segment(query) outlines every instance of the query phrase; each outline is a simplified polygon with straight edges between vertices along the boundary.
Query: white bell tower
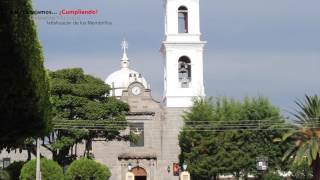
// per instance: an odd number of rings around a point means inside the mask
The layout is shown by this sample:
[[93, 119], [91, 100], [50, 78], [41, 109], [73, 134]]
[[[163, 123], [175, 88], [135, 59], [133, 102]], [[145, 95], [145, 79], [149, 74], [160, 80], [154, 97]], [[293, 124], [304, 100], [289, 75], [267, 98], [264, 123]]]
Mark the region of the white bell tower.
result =
[[205, 96], [203, 80], [203, 49], [206, 42], [200, 40], [201, 33], [200, 32], [200, 23], [199, 0], [165, 0], [165, 37], [162, 43], [161, 51], [165, 59], [164, 80], [164, 102], [167, 107], [188, 107], [192, 106], [192, 100], [194, 97]]

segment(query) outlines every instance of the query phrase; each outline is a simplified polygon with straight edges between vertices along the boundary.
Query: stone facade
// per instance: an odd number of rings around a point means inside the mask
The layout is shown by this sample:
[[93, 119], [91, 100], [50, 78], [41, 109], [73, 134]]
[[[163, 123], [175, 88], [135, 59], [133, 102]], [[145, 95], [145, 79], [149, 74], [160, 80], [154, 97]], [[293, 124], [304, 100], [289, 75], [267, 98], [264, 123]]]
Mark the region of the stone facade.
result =
[[[130, 142], [117, 142], [95, 143], [93, 150], [96, 160], [108, 165], [111, 168], [113, 175], [110, 180], [124, 180], [126, 172], [128, 171], [128, 165], [130, 164], [134, 167], [140, 167], [146, 170], [147, 174], [146, 180], [176, 180], [180, 178], [177, 176], [173, 176], [172, 167], [173, 163], [178, 163], [178, 155], [180, 152], [177, 139], [179, 131], [183, 123], [181, 115], [185, 108], [168, 108], [164, 107], [158, 102], [151, 98], [151, 90], [145, 88], [140, 82], [136, 82], [129, 85], [128, 90], [124, 91], [121, 100], [128, 103], [130, 106], [132, 116], [128, 114], [127, 119], [129, 123], [143, 123], [144, 127], [144, 146], [140, 147], [130, 147]], [[132, 92], [132, 88], [137, 87], [138, 85], [141, 89], [142, 93], [135, 95]]]
[[[178, 163], [178, 156], [180, 152], [177, 139], [179, 131], [183, 123], [181, 115], [186, 108], [171, 108], [163, 107], [161, 103], [154, 100], [151, 95], [151, 90], [144, 87], [142, 83], [138, 82], [133, 82], [123, 93], [121, 100], [128, 103], [130, 107], [130, 112], [127, 116], [127, 121], [131, 124], [140, 123], [138, 124], [143, 124], [143, 130], [144, 142], [143, 146], [132, 147], [130, 142], [118, 141], [113, 141], [109, 142], [103, 141], [94, 141], [92, 144], [92, 153], [94, 154], [95, 160], [108, 166], [112, 172], [112, 176], [110, 180], [125, 180], [126, 173], [128, 172], [128, 165], [131, 164], [133, 168], [143, 168], [146, 172], [147, 176], [144, 178], [147, 180], [178, 180], [179, 176], [173, 176], [173, 171], [172, 169], [173, 163]], [[11, 161], [27, 160], [27, 152], [25, 151], [20, 152], [16, 151], [9, 152], [11, 153], [3, 152], [0, 155], [0, 159], [9, 157]], [[48, 158], [52, 157], [52, 153], [41, 147], [41, 154]], [[141, 91], [138, 95], [132, 94], [132, 88], [137, 87], [138, 85]], [[85, 145], [78, 145], [77, 154], [82, 154]], [[128, 133], [130, 129], [129, 128], [122, 133]]]

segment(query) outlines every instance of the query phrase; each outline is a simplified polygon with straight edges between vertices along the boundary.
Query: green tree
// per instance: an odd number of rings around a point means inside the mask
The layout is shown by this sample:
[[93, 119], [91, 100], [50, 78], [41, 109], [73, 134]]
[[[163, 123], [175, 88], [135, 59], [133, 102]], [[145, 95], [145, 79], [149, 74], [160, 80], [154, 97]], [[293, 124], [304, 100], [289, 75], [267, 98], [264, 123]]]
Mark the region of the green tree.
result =
[[[74, 68], [72, 69], [64, 69], [49, 73], [51, 85], [51, 97], [53, 105], [54, 122], [62, 121], [59, 126], [54, 126], [57, 128], [47, 139], [48, 145], [44, 144], [43, 146], [50, 150], [53, 154], [53, 159], [63, 166], [71, 163], [77, 155], [77, 152], [69, 153], [72, 149], [77, 149], [77, 144], [80, 143], [85, 142], [85, 152], [83, 152], [83, 156], [89, 156], [91, 147], [92, 140], [95, 138], [103, 138], [106, 140], [111, 140], [124, 138], [119, 131], [126, 128], [127, 124], [126, 123], [125, 112], [129, 111], [129, 106], [125, 103], [112, 97], [108, 97], [110, 87], [101, 80], [90, 75], [84, 74], [83, 70], [79, 68]], [[95, 127], [92, 129], [84, 128], [83, 125]], [[105, 124], [103, 126], [95, 124], [98, 121]]]
[[227, 174], [233, 174], [236, 178], [245, 177], [249, 174], [257, 174], [256, 165], [256, 157], [261, 156], [265, 156], [269, 158], [269, 165], [270, 169], [279, 169], [281, 165], [281, 154], [285, 151], [285, 147], [273, 143], [274, 138], [285, 133], [281, 130], [276, 130], [286, 124], [282, 120], [278, 109], [270, 104], [266, 98], [260, 97], [258, 98], [247, 98], [242, 102], [226, 98], [208, 99], [210, 100], [199, 99], [195, 101], [193, 106], [190, 111], [184, 114], [185, 125], [179, 136], [179, 141], [181, 149], [180, 161], [189, 164], [188, 169], [195, 180], [210, 179], [217, 179], [218, 175]]
[[49, 84], [43, 64], [43, 59], [42, 49], [37, 37], [36, 27], [31, 14], [23, 13], [32, 11], [32, 5], [31, 0], [19, 1], [21, 0], [12, 0], [8, 1], [0, 1], [0, 79], [1, 83], [0, 94], [0, 149], [14, 147], [23, 143], [26, 138], [31, 137], [39, 137], [45, 135], [50, 131], [51, 111], [49, 97]]
[[[62, 169], [57, 162], [43, 158], [42, 157], [40, 165], [41, 167], [41, 179], [44, 180], [63, 180], [64, 178], [63, 171]], [[22, 167], [20, 176], [20, 180], [27, 180], [36, 179], [36, 160], [33, 160], [29, 161]]]
[[110, 175], [111, 177], [111, 173], [110, 171], [106, 166], [94, 161], [95, 160], [92, 160], [83, 158], [72, 162], [67, 171], [66, 176], [66, 180], [86, 180], [91, 179], [100, 180], [104, 180], [109, 179]]
[[319, 125], [320, 121], [320, 98], [318, 95], [310, 96], [306, 95], [304, 101], [300, 100], [296, 101], [298, 108], [293, 115], [298, 119], [294, 122], [298, 126], [294, 129], [289, 132], [282, 137], [282, 141], [287, 142], [292, 142], [293, 146], [286, 152], [283, 159], [288, 161], [292, 161], [296, 164], [301, 164], [307, 158], [308, 165], [312, 167], [314, 180], [320, 180], [320, 150], [319, 146], [320, 134], [320, 129]]

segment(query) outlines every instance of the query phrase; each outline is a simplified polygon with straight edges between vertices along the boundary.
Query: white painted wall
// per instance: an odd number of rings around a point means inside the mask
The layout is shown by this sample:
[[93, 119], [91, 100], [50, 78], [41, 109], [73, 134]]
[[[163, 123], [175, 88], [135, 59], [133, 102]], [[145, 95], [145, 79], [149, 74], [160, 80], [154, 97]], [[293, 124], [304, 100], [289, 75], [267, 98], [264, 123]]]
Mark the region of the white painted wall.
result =
[[[164, 79], [164, 102], [167, 107], [188, 107], [192, 106], [192, 98], [200, 96], [205, 96], [203, 80], [203, 49], [206, 42], [200, 40], [201, 32], [200, 34], [199, 0], [166, 0], [165, 8], [165, 41], [163, 41], [161, 49], [165, 60]], [[182, 88], [178, 78], [178, 61], [181, 56], [186, 56], [190, 58], [191, 62], [191, 83], [189, 84], [189, 88]], [[189, 33], [178, 33], [178, 9], [180, 6], [184, 6], [188, 8], [188, 21]]]

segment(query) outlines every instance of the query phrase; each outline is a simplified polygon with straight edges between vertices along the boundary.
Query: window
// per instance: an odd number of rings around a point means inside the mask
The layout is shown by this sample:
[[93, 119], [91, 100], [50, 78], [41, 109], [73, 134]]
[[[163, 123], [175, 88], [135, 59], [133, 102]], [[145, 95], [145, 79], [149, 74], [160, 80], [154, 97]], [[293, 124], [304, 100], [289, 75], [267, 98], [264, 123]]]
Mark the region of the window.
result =
[[181, 6], [180, 8], [179, 6], [178, 13], [178, 27], [179, 25], [178, 29], [179, 33], [188, 33], [188, 10], [185, 6]]
[[3, 168], [5, 168], [9, 166], [10, 164], [10, 158], [3, 158]]
[[130, 133], [131, 133], [137, 138], [136, 140], [138, 141], [134, 142], [130, 142], [130, 147], [143, 147], [144, 145], [144, 123], [131, 123], [130, 126]]
[[179, 81], [181, 83], [181, 87], [184, 88], [188, 88], [191, 81], [191, 62], [189, 58], [185, 56], [183, 56], [179, 58], [178, 65]]

